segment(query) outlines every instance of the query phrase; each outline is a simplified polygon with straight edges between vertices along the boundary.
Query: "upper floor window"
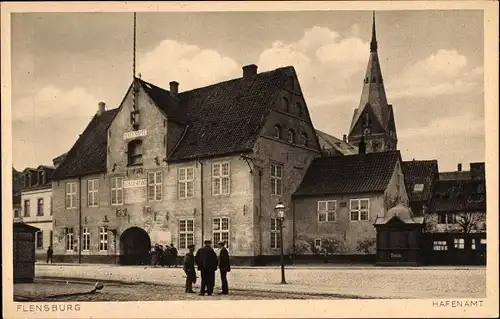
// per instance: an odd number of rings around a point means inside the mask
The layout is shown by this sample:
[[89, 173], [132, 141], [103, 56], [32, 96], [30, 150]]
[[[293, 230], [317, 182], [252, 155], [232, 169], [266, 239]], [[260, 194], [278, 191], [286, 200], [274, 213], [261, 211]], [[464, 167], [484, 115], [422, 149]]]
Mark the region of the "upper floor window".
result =
[[290, 111], [289, 108], [289, 102], [288, 98], [284, 97], [283, 96], [282, 103], [282, 107], [284, 112], [288, 112]]
[[301, 145], [302, 145], [307, 147], [308, 145], [308, 137], [306, 133], [302, 133], [301, 136]]
[[30, 217], [30, 200], [24, 200], [24, 217]]
[[369, 219], [369, 199], [351, 199], [350, 202], [350, 220], [353, 221], [368, 221]]
[[192, 167], [188, 167], [186, 168], [179, 168], [178, 173], [179, 198], [185, 198], [192, 197], [194, 192], [194, 168]]
[[318, 221], [321, 222], [332, 222], [336, 220], [336, 202], [335, 200], [332, 200], [328, 201], [318, 201], [317, 207], [318, 213]]
[[140, 140], [133, 140], [128, 143], [128, 165], [141, 165], [143, 162], [143, 152], [142, 141]]
[[148, 172], [148, 201], [158, 201], [162, 199], [162, 172], [160, 171], [156, 171], [154, 172]]
[[271, 189], [272, 195], [282, 195], [283, 193], [283, 165], [277, 164], [271, 164]]
[[230, 170], [229, 161], [224, 163], [220, 163], [212, 164], [212, 195], [216, 196], [217, 195], [228, 195], [230, 192]]
[[98, 198], [99, 180], [97, 179], [91, 179], [93, 180], [88, 180], [88, 207], [94, 207], [98, 206]]
[[423, 192], [424, 186], [424, 184], [415, 184], [414, 187], [414, 192]]
[[66, 199], [65, 197], [66, 208], [76, 208], [77, 206], [77, 183], [73, 182], [70, 182], [66, 184]]
[[123, 204], [123, 181], [122, 177], [115, 177], [111, 178], [111, 204], [114, 205], [119, 205]]
[[43, 216], [44, 214], [44, 200], [43, 198], [39, 198], [37, 202], [37, 216]]
[[288, 142], [291, 143], [295, 143], [295, 133], [293, 129], [290, 129], [288, 132]]
[[277, 139], [281, 139], [282, 137], [282, 129], [280, 125], [275, 125], [274, 128], [274, 133], [273, 137]]
[[14, 218], [19, 218], [20, 217], [19, 210], [20, 209], [14, 209]]

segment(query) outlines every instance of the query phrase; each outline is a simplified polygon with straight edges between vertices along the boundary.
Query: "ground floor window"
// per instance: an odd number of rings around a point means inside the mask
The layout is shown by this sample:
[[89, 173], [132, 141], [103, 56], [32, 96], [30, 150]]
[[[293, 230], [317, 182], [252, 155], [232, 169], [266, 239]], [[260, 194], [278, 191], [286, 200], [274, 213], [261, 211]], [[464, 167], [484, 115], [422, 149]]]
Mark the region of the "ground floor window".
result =
[[36, 234], [36, 249], [43, 249], [43, 232], [41, 231], [37, 231]]
[[194, 244], [194, 223], [193, 219], [181, 219], [183, 220], [179, 220], [179, 241], [178, 245], [179, 249], [187, 249], [188, 246]]
[[320, 239], [315, 239], [314, 244], [315, 242], [315, 247], [316, 249], [320, 249], [322, 246], [322, 240]]
[[107, 251], [108, 249], [108, 228], [105, 226], [99, 228], [99, 250], [102, 251]]
[[279, 249], [280, 247], [280, 235], [279, 220], [276, 218], [271, 218], [271, 233], [270, 248], [273, 249]]
[[65, 228], [65, 247], [66, 251], [73, 251], [73, 240], [74, 236], [73, 229], [72, 227], [68, 228]]
[[82, 231], [82, 237], [83, 235], [82, 242], [82, 251], [89, 251], [90, 249], [90, 232], [88, 227], [84, 227]]
[[223, 241], [226, 243], [226, 247], [229, 247], [230, 230], [229, 229], [229, 218], [227, 217], [219, 217], [217, 218], [213, 218], [213, 239], [215, 244], [219, 243], [219, 242]]
[[465, 242], [464, 238], [455, 238], [454, 241], [454, 247], [457, 249], [464, 249], [465, 243]]
[[444, 251], [448, 250], [447, 243], [446, 241], [434, 241], [433, 244], [433, 250], [438, 251]]

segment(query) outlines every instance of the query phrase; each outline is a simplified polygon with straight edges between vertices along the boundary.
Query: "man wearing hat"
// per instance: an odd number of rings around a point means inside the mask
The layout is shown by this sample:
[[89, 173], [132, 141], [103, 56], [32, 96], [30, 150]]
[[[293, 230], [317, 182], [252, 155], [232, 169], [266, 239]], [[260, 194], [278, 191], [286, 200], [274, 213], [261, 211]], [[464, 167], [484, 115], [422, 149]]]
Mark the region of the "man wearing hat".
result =
[[197, 251], [195, 259], [198, 266], [198, 269], [201, 273], [201, 286], [200, 295], [204, 295], [205, 291], [209, 296], [213, 294], [213, 291], [215, 283], [215, 272], [218, 266], [218, 259], [217, 255], [214, 250], [211, 246], [211, 240], [205, 240], [204, 242], [205, 246]]
[[231, 271], [230, 265], [229, 254], [224, 241], [220, 241], [219, 244], [220, 251], [219, 256], [219, 267], [222, 285], [222, 290], [221, 294], [226, 295], [228, 294], [228, 288], [227, 273]]
[[193, 289], [192, 288], [193, 283], [196, 283], [195, 259], [193, 252], [194, 252], [195, 245], [189, 245], [188, 248], [189, 251], [186, 254], [184, 258], [183, 269], [186, 275], [185, 292], [188, 293], [194, 293]]

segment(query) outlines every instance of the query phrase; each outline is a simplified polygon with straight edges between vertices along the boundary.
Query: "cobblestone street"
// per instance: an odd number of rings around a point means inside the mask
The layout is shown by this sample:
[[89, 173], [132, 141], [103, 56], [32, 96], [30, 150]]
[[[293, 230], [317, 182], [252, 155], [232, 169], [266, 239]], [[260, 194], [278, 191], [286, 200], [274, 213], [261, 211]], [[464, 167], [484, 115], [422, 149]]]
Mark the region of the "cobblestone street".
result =
[[[234, 268], [228, 276], [230, 287], [234, 291], [258, 291], [258, 295], [278, 293], [284, 299], [286, 294], [321, 295], [328, 295], [346, 298], [484, 298], [486, 294], [486, 267], [454, 267], [382, 268], [370, 266], [346, 266], [298, 267], [287, 267], [286, 272], [287, 285], [280, 285], [280, 272], [278, 267], [248, 268]], [[67, 280], [79, 278], [96, 280], [165, 285], [175, 287], [182, 292], [182, 286], [185, 280], [183, 271], [179, 268], [155, 268], [140, 266], [88, 265], [53, 265], [37, 264], [36, 269], [36, 278], [66, 278]], [[216, 280], [216, 293], [220, 287], [218, 274]], [[198, 281], [194, 289], [200, 289]]]

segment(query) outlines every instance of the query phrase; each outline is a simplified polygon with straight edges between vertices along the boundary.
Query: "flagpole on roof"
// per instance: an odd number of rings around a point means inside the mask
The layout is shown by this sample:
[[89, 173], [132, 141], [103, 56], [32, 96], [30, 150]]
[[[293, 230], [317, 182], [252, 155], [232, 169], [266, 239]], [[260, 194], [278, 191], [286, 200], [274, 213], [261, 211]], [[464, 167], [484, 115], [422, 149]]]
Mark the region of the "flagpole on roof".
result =
[[136, 87], [135, 83], [136, 71], [136, 12], [134, 12], [133, 17], [133, 108], [135, 111], [136, 107]]

